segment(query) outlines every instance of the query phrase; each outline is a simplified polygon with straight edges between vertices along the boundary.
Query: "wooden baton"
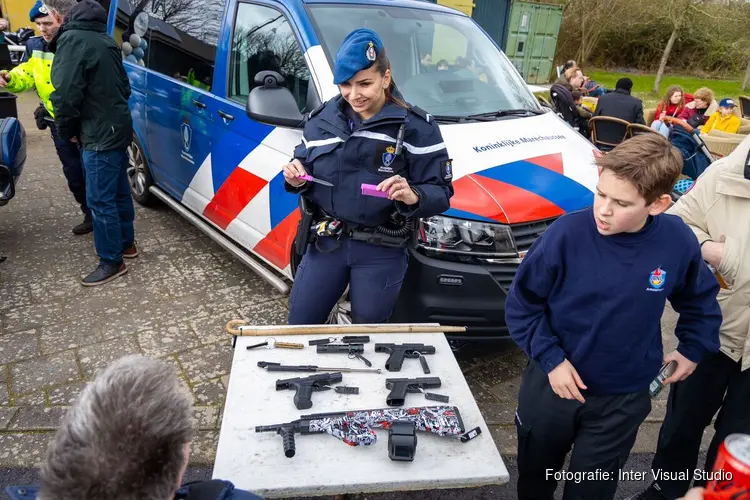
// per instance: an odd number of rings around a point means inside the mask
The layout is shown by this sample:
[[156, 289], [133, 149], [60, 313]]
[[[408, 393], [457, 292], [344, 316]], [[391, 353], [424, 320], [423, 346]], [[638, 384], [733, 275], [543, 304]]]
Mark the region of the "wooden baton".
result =
[[235, 336], [269, 336], [292, 335], [336, 335], [349, 333], [370, 334], [415, 333], [466, 333], [466, 327], [460, 326], [443, 326], [431, 324], [361, 324], [339, 325], [274, 325], [268, 326], [246, 325], [244, 320], [230, 320], [226, 325], [225, 329], [228, 334]]

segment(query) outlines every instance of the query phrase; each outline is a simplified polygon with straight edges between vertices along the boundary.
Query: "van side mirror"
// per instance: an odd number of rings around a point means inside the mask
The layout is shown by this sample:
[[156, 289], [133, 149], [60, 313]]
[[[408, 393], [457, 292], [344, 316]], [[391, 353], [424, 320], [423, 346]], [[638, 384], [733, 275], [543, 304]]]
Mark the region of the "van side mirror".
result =
[[256, 87], [250, 92], [247, 105], [247, 114], [251, 119], [268, 125], [292, 128], [302, 128], [304, 118], [298, 109], [298, 105], [293, 95], [287, 88], [283, 87], [284, 79], [279, 73], [272, 71], [260, 71], [255, 77]]

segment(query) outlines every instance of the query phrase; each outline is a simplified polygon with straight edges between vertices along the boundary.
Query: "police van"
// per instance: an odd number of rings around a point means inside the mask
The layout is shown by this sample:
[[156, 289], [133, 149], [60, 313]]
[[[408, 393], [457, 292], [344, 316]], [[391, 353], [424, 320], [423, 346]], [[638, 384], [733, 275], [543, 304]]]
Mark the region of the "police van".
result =
[[520, 262], [535, 239], [559, 216], [591, 205], [598, 174], [593, 162], [595, 148], [548, 109], [541, 106], [518, 72], [486, 32], [465, 14], [429, 2], [406, 0], [110, 0], [108, 29], [120, 46], [132, 87], [131, 106], [135, 126], [128, 173], [134, 199], [145, 206], [159, 199], [169, 205], [284, 293], [300, 259], [293, 247], [299, 216], [297, 196], [285, 192], [281, 170], [301, 141], [303, 116], [339, 93], [331, 75], [335, 54], [346, 34], [359, 27], [371, 28], [381, 36], [392, 64], [393, 77], [406, 101], [425, 110], [439, 123], [452, 163], [455, 194], [448, 212], [418, 222], [409, 267], [392, 321], [402, 322], [433, 322], [470, 327], [466, 340], [495, 339], [507, 336], [504, 320], [504, 299]]

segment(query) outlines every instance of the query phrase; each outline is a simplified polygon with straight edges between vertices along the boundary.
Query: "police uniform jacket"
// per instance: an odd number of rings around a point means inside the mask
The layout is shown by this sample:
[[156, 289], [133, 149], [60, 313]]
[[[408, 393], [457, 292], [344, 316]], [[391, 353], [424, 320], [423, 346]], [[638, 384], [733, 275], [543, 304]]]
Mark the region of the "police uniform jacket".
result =
[[[295, 148], [294, 157], [300, 161], [311, 176], [333, 183], [333, 187], [308, 182], [298, 190], [286, 184], [287, 191], [302, 192], [328, 215], [351, 224], [372, 227], [386, 223], [394, 207], [403, 215], [409, 217], [428, 217], [442, 213], [449, 208], [449, 201], [453, 194], [451, 162], [437, 124], [430, 116], [418, 108], [406, 109], [389, 101], [378, 114], [352, 128], [352, 121], [346, 114], [347, 102], [339, 95], [311, 113], [305, 124], [302, 143]], [[377, 184], [396, 174], [406, 178], [419, 197], [417, 205], [408, 206], [401, 202], [361, 194], [361, 184]], [[395, 155], [399, 128], [403, 123], [405, 127], [401, 154]]]

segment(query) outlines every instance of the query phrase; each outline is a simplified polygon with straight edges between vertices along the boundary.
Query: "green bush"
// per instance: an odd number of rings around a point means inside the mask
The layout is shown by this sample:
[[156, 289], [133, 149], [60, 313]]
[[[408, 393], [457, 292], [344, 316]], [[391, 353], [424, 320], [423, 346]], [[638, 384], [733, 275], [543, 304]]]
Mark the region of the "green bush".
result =
[[[670, 54], [668, 68], [672, 70], [685, 71], [695, 74], [737, 75], [745, 71], [750, 53], [750, 2], [723, 1], [719, 2], [705, 2], [687, 10], [682, 28]], [[668, 0], [657, 2], [650, 0], [604, 0], [611, 2], [622, 2], [623, 14], [618, 17], [618, 22], [607, 25], [601, 32], [588, 60], [582, 63], [591, 66], [614, 68], [636, 68], [642, 71], [654, 71], [658, 68], [664, 48], [672, 32], [673, 20], [666, 13]], [[556, 60], [578, 59], [580, 55], [582, 22], [581, 17], [585, 12], [595, 12], [596, 0], [571, 0], [565, 11], [557, 48]], [[585, 18], [586, 22], [596, 22]]]

